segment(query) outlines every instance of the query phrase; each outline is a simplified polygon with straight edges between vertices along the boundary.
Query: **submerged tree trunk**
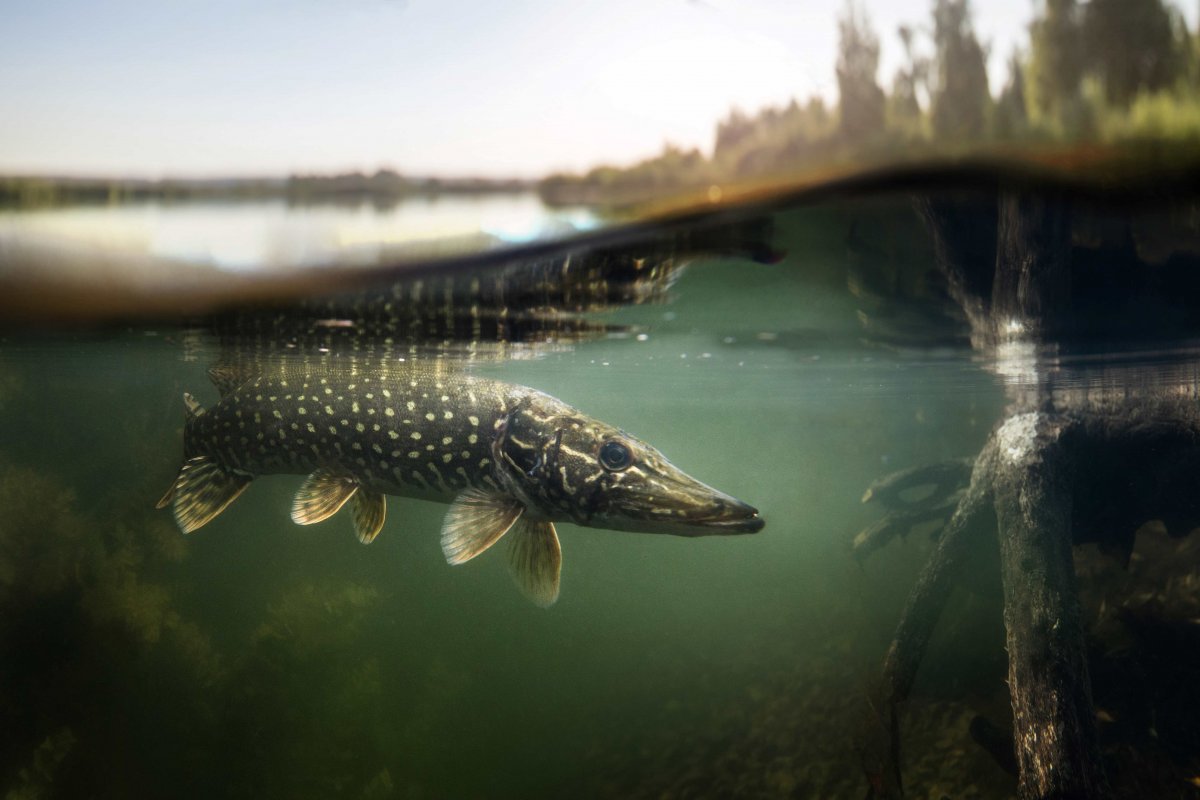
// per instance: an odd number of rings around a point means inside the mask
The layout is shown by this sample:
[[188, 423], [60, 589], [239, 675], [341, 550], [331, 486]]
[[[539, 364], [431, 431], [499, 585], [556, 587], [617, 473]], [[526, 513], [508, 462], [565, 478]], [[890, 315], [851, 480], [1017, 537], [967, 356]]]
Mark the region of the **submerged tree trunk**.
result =
[[[1044, 379], [1040, 346], [1071, 322], [1070, 227], [1068, 208], [1063, 199], [1002, 192], [996, 199], [966, 203], [920, 200], [917, 206], [932, 231], [936, 256], [951, 295], [970, 321], [974, 346], [994, 352], [998, 371], [1011, 370], [1010, 410], [976, 460], [971, 482], [909, 598], [885, 662], [880, 691], [890, 742], [873, 749], [886, 768], [871, 776], [873, 796], [902, 797], [897, 719], [898, 707], [907, 698], [927, 643], [972, 541], [967, 533], [993, 510], [999, 546], [1020, 797], [1030, 800], [1102, 797], [1107, 791], [1100, 753], [1072, 555], [1076, 469], [1077, 418], [1055, 410], [1053, 393]], [[1007, 365], [1003, 353], [1017, 354]]]
[[1000, 453], [993, 482], [1000, 548], [1011, 696], [1020, 793], [1023, 798], [1092, 798], [1102, 796], [1104, 785], [1071, 547], [1072, 481], [1074, 466], [1063, 436], [1070, 423], [1060, 416], [1031, 412], [1009, 418], [997, 433]]
[[1011, 415], [994, 434], [999, 448], [992, 483], [999, 538], [1015, 747], [1019, 769], [1020, 795], [1024, 798], [1099, 798], [1105, 788], [1072, 552], [1074, 466], [1068, 417], [1054, 412], [1053, 393], [1047, 388], [1038, 348], [1071, 325], [1070, 216], [1064, 199], [1007, 191], [999, 200], [996, 262], [991, 300], [992, 334], [998, 343], [1009, 336], [1028, 343], [1033, 352], [1022, 377], [1028, 382], [1025, 392], [1016, 394]]

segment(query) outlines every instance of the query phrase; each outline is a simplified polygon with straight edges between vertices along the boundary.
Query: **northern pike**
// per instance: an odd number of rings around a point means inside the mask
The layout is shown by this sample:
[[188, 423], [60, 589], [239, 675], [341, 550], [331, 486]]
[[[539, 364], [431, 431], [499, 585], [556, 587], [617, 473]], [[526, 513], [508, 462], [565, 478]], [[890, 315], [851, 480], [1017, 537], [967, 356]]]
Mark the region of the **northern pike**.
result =
[[430, 366], [412, 366], [400, 372], [361, 374], [315, 371], [263, 374], [238, 382], [213, 375], [223, 396], [207, 410], [185, 393], [184, 461], [177, 478], [157, 505], [171, 505], [179, 527], [187, 534], [205, 525], [241, 494], [255, 476], [271, 474], [307, 475], [293, 502], [292, 519], [303, 526], [325, 520], [348, 503], [358, 540], [369, 544], [384, 525], [387, 494], [449, 502], [440, 537], [444, 555], [451, 565], [467, 562], [507, 535], [510, 566], [521, 590], [539, 605], [550, 606], [558, 597], [561, 552], [554, 522], [565, 521], [588, 527], [692, 536], [757, 532], [765, 525], [756, 509], [685, 474], [647, 443], [535, 389]]

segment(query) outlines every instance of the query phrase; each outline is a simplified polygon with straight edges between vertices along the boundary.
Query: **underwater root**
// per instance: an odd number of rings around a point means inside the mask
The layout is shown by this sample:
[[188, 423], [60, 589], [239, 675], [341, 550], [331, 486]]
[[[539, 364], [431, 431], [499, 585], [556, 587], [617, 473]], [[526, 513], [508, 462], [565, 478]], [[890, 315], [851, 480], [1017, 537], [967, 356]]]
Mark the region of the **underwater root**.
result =
[[[887, 654], [863, 735], [861, 755], [869, 786], [868, 798], [903, 797], [899, 739], [899, 709], [910, 693], [925, 650], [950, 593], [968, 565], [968, 555], [987, 535], [998, 535], [1008, 658], [1008, 682], [1013, 714], [1013, 737], [1021, 798], [1095, 798], [1108, 793], [1098, 736], [1072, 550], [1073, 543], [1095, 542], [1127, 563], [1137, 528], [1149, 519], [1161, 519], [1175, 535], [1187, 534], [1200, 519], [1200, 470], [1200, 415], [1187, 403], [1161, 404], [1149, 411], [1142, 402], [1096, 414], [1069, 414], [1032, 411], [1014, 414], [997, 427], [973, 464], [969, 486], [962, 493], [908, 599]], [[915, 509], [898, 506], [889, 525], [899, 530]], [[908, 471], [911, 483], [922, 476], [920, 471]]]

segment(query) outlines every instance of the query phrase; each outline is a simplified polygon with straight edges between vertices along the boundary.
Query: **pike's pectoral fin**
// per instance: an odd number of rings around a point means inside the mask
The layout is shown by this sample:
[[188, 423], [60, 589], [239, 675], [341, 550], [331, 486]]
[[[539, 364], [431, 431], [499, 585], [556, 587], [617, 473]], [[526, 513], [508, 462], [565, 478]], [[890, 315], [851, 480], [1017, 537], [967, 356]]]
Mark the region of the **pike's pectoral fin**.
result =
[[294, 522], [301, 525], [309, 525], [325, 520], [337, 512], [359, 489], [357, 482], [346, 476], [324, 469], [318, 469], [307, 477], [295, 496], [292, 507], [291, 517]]
[[522, 593], [540, 607], [548, 607], [558, 600], [561, 568], [561, 548], [553, 523], [548, 521], [519, 520], [509, 538], [509, 564], [514, 578]]
[[[184, 463], [173, 487], [168, 493], [173, 501], [173, 512], [178, 525], [184, 533], [189, 533], [201, 527], [219, 514], [243, 492], [252, 478], [226, 471], [208, 456], [198, 456], [188, 460]], [[168, 496], [162, 499], [169, 502]]]
[[441, 541], [444, 554], [449, 563], [455, 565], [464, 563], [485, 551], [510, 529], [524, 511], [524, 506], [510, 496], [473, 489], [461, 494], [455, 499], [445, 517], [442, 528]]
[[376, 538], [384, 523], [386, 515], [386, 503], [384, 495], [364, 487], [359, 487], [358, 491], [354, 494], [351, 506], [352, 519], [357, 537], [364, 544], [369, 544]]

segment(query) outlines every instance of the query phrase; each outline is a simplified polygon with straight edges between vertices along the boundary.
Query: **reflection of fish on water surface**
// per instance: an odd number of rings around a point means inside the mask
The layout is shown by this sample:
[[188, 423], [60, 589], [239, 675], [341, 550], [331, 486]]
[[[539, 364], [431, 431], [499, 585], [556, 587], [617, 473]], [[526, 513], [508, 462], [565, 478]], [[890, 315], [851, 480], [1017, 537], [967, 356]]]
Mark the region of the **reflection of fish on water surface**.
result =
[[764, 526], [757, 510], [686, 475], [649, 445], [534, 389], [416, 364], [366, 375], [317, 370], [263, 374], [237, 381], [215, 373], [222, 399], [206, 411], [188, 395], [183, 467], [159, 506], [173, 504], [174, 516], [184, 533], [200, 528], [227, 507], [258, 474], [308, 474], [295, 499], [291, 516], [300, 525], [323, 521], [349, 502], [357, 535], [364, 544], [373, 540], [385, 521], [385, 493], [450, 502], [442, 529], [442, 547], [449, 563], [460, 564], [481, 553], [508, 533], [511, 567], [522, 590], [541, 606], [557, 599], [561, 556], [554, 520], [592, 527], [690, 536], [756, 532]]

